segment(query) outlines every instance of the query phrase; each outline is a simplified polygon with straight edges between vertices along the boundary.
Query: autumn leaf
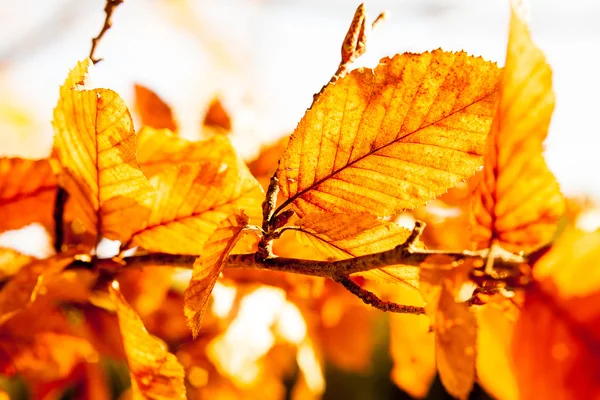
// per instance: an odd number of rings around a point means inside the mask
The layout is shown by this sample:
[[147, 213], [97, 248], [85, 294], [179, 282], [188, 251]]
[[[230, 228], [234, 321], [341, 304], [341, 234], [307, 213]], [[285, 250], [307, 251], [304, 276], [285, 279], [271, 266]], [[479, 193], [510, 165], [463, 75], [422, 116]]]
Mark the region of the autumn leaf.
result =
[[220, 223], [215, 231], [211, 234], [202, 251], [202, 256], [198, 258], [194, 264], [192, 278], [188, 287], [185, 292], [185, 313], [188, 320], [188, 325], [192, 331], [194, 338], [198, 336], [202, 320], [210, 294], [222, 270], [230, 252], [236, 244], [248, 222], [248, 218], [243, 212], [235, 214], [232, 214]]
[[57, 183], [48, 160], [30, 160], [18, 158], [0, 158], [0, 215], [0, 232], [23, 227], [34, 222], [41, 223], [48, 231], [53, 231], [53, 210], [57, 187]]
[[60, 274], [69, 264], [75, 260], [75, 255], [81, 250], [76, 247], [67, 251], [43, 260], [33, 260], [28, 264], [20, 268], [18, 272], [4, 285], [0, 291], [0, 325], [12, 317], [18, 312], [24, 309], [34, 302], [39, 291], [46, 285], [46, 281], [52, 277]]
[[135, 96], [135, 108], [142, 120], [142, 125], [157, 129], [168, 129], [172, 131], [177, 131], [177, 125], [170, 108], [158, 95], [148, 88], [139, 84], [134, 84]]
[[0, 247], [0, 279], [4, 280], [5, 279], [14, 275], [23, 267], [31, 262], [35, 258], [21, 253], [13, 249], [8, 248]]
[[170, 167], [187, 162], [197, 162], [210, 161], [232, 163], [237, 163], [237, 158], [233, 149], [227, 139], [219, 137], [215, 137], [204, 141], [192, 142], [185, 139], [181, 138], [171, 131], [164, 129], [159, 130], [145, 127], [139, 132], [137, 138], [137, 157], [140, 167], [145, 175], [150, 178]]
[[404, 54], [382, 60], [376, 69], [358, 69], [327, 86], [299, 123], [281, 160], [278, 175], [281, 192], [287, 199], [280, 209], [291, 203], [299, 216], [317, 212], [368, 212], [380, 216], [387, 216], [405, 209], [411, 209], [442, 193], [473, 174], [481, 164], [484, 138], [489, 129], [495, 109], [499, 71], [495, 64], [462, 53], [452, 53], [437, 50], [422, 54]]
[[203, 121], [203, 124], [205, 127], [216, 128], [218, 132], [227, 133], [231, 131], [232, 127], [231, 118], [221, 102], [220, 98], [216, 97], [211, 100]]
[[488, 138], [482, 179], [473, 197], [473, 211], [472, 238], [479, 248], [488, 248], [493, 242], [510, 251], [531, 251], [549, 242], [556, 231], [556, 224], [565, 210], [565, 203], [556, 180], [548, 168], [542, 155], [543, 146], [554, 107], [551, 72], [542, 52], [532, 42], [526, 25], [513, 10], [511, 20], [506, 62], [501, 83], [498, 109]]
[[[328, 259], [345, 259], [389, 250], [404, 243], [410, 235], [410, 231], [393, 222], [382, 220], [371, 214], [364, 212], [354, 214], [332, 213], [319, 213], [309, 214], [295, 223], [299, 229], [300, 241], [308, 244], [319, 254]], [[394, 282], [400, 282], [405, 283], [418, 289], [418, 267], [400, 265], [363, 272], [356, 274], [375, 281]]]
[[147, 331], [139, 317], [126, 301], [120, 292], [117, 281], [114, 281], [109, 289], [111, 298], [115, 305], [124, 348], [130, 371], [133, 399], [186, 399], [186, 391], [184, 383], [184, 370], [173, 354], [169, 352], [164, 342], [150, 335]]
[[55, 133], [52, 162], [60, 185], [68, 191], [71, 200], [70, 205], [76, 210], [85, 230], [98, 238], [104, 236], [111, 239], [126, 241], [134, 230], [139, 227], [148, 215], [147, 203], [153, 198], [153, 190], [137, 165], [135, 135], [130, 114], [124, 102], [115, 92], [106, 89], [80, 90], [91, 62], [87, 59], [78, 63], [70, 73], [60, 90], [60, 98], [54, 112], [53, 122]]
[[515, 328], [512, 344], [512, 352], [520, 398], [524, 399], [539, 398], [598, 398], [600, 394], [600, 358], [597, 353], [600, 346], [600, 275], [600, 232], [588, 233], [567, 230], [549, 252], [536, 262], [533, 270], [534, 284], [527, 288], [523, 307]]
[[427, 304], [425, 309], [432, 322], [435, 333], [435, 358], [441, 381], [448, 393], [457, 398], [465, 399], [472, 389], [475, 379], [477, 326], [476, 318], [465, 302], [459, 302], [455, 300], [461, 289], [468, 280], [469, 265], [463, 265], [452, 270], [438, 269], [422, 269], [420, 291]]

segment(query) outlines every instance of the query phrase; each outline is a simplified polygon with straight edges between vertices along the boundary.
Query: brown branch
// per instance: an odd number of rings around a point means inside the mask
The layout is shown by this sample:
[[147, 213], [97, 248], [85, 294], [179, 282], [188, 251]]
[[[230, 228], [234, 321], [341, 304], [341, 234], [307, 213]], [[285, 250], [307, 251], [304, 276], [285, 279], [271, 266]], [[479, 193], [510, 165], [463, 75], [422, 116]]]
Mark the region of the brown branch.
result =
[[385, 301], [381, 299], [373, 293], [363, 288], [347, 276], [338, 276], [333, 279], [342, 285], [350, 292], [362, 300], [366, 304], [385, 312], [390, 312], [407, 314], [420, 315], [424, 314], [425, 312], [424, 308], [417, 306], [403, 305], [388, 301]]
[[61, 252], [62, 247], [64, 240], [64, 210], [66, 202], [68, 199], [69, 195], [66, 190], [59, 186], [56, 194], [54, 207], [53, 216], [55, 227], [54, 249], [57, 253]]
[[102, 58], [96, 59], [94, 56], [94, 54], [98, 44], [104, 35], [112, 26], [112, 16], [115, 10], [118, 6], [124, 2], [124, 0], [107, 0], [106, 5], [104, 9], [106, 15], [102, 29], [96, 37], [92, 39], [92, 45], [89, 56], [94, 65], [103, 59]]

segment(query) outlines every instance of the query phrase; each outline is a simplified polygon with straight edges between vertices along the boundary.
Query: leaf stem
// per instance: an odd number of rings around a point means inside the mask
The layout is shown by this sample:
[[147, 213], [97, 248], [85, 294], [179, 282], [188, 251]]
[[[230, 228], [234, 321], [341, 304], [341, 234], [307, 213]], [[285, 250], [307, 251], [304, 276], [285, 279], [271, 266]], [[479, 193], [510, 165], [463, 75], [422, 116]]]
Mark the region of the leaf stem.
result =
[[55, 225], [54, 230], [55, 235], [54, 240], [54, 248], [57, 253], [61, 251], [64, 240], [64, 213], [65, 205], [68, 199], [69, 195], [66, 190], [59, 186], [56, 194], [53, 214], [54, 224]]
[[102, 29], [96, 37], [92, 39], [92, 44], [89, 57], [94, 65], [103, 59], [101, 58], [95, 59], [94, 54], [98, 44], [104, 35], [112, 26], [112, 16], [114, 11], [118, 6], [124, 2], [124, 0], [106, 0], [106, 4], [104, 10], [106, 15]]

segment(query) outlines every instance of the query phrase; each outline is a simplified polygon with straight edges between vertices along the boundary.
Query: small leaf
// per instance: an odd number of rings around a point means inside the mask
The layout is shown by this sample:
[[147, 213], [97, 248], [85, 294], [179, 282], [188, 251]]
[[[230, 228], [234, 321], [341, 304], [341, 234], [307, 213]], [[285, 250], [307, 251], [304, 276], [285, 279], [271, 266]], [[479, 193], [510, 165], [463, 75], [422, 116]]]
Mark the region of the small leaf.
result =
[[[326, 258], [343, 259], [380, 252], [392, 249], [406, 241], [411, 232], [395, 223], [382, 220], [371, 214], [365, 212], [352, 214], [332, 213], [317, 213], [306, 215], [295, 224], [303, 230], [299, 234], [301, 240], [309, 245]], [[400, 282], [405, 283], [418, 289], [418, 267], [398, 265], [364, 272], [356, 274], [375, 281], [392, 282]]]
[[135, 108], [141, 117], [142, 121], [142, 125], [157, 129], [168, 129], [172, 131], [177, 131], [177, 125], [170, 108], [158, 95], [148, 88], [139, 84], [135, 84]]
[[229, 254], [239, 239], [243, 230], [246, 226], [248, 222], [248, 217], [242, 212], [237, 214], [233, 214], [223, 220], [209, 238], [202, 251], [202, 256], [198, 258], [194, 264], [194, 268], [191, 281], [185, 292], [185, 306], [184, 310], [194, 337], [198, 336], [202, 320], [207, 304], [210, 295], [227, 259]]
[[90, 67], [90, 59], [78, 63], [70, 73], [60, 90], [60, 98], [54, 112], [53, 124], [55, 132], [53, 152], [53, 167], [57, 173], [59, 184], [67, 190], [70, 196], [69, 204], [77, 215], [85, 230], [95, 236], [97, 241], [101, 236], [126, 242], [133, 230], [138, 228], [148, 215], [147, 205], [154, 195], [153, 190], [137, 165], [136, 154], [135, 134], [130, 114], [124, 102], [115, 92], [106, 89], [84, 90], [79, 89]]
[[473, 197], [472, 238], [479, 248], [489, 248], [493, 242], [510, 251], [531, 251], [549, 242], [556, 231], [556, 224], [565, 211], [565, 203], [557, 182], [545, 163], [543, 156], [543, 142], [546, 136], [554, 106], [551, 71], [541, 51], [532, 42], [526, 24], [512, 11], [506, 62], [501, 83], [499, 106], [488, 138], [482, 179]]
[[165, 343], [149, 334], [140, 318], [125, 300], [114, 281], [109, 289], [111, 298], [115, 305], [124, 348], [129, 368], [132, 385], [133, 399], [186, 399], [186, 389], [184, 383], [184, 370], [174, 355], [169, 352]]
[[30, 160], [18, 158], [0, 158], [0, 215], [0, 232], [20, 228], [34, 222], [40, 223], [51, 232], [54, 226], [53, 215], [54, 202], [57, 189], [57, 183], [48, 160]]
[[600, 346], [600, 273], [600, 231], [587, 234], [568, 230], [535, 265], [533, 270], [535, 283], [526, 289], [525, 302], [515, 328], [512, 344], [512, 351], [520, 397], [525, 399], [534, 398], [558, 398], [563, 399], [596, 398], [600, 397], [600, 358], [597, 353]]
[[278, 175], [282, 195], [287, 199], [282, 207], [291, 203], [299, 216], [317, 212], [357, 213], [368, 212], [380, 216], [388, 216], [402, 210], [415, 208], [452, 187], [473, 174], [482, 162], [484, 138], [490, 127], [495, 110], [499, 72], [495, 64], [461, 53], [453, 53], [436, 50], [422, 54], [404, 54], [382, 60], [376, 69], [358, 69], [327, 86], [299, 123], [281, 160]]
[[15, 250], [8, 248], [0, 247], [0, 280], [6, 280], [6, 278], [13, 276], [23, 267], [31, 262], [34, 258], [28, 255], [22, 254]]
[[219, 129], [223, 133], [229, 133], [232, 128], [231, 117], [225, 109], [221, 101], [218, 97], [212, 98], [212, 100], [206, 113], [202, 124], [206, 127], [215, 128]]

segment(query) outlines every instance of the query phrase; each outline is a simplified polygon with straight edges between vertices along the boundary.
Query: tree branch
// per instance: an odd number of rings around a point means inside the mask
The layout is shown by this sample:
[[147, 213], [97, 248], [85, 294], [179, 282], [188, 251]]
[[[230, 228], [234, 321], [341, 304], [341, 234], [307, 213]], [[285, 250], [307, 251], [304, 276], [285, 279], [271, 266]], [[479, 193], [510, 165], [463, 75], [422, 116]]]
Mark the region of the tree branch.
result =
[[106, 15], [102, 29], [96, 37], [92, 39], [92, 45], [89, 56], [94, 65], [103, 59], [102, 58], [96, 59], [94, 56], [94, 54], [98, 44], [104, 35], [112, 26], [112, 16], [115, 10], [118, 6], [124, 2], [124, 0], [107, 0], [106, 5], [104, 9]]
[[69, 195], [66, 190], [59, 186], [56, 194], [54, 208], [53, 216], [55, 227], [54, 249], [58, 253], [61, 251], [64, 240], [64, 210], [66, 202], [68, 199]]

